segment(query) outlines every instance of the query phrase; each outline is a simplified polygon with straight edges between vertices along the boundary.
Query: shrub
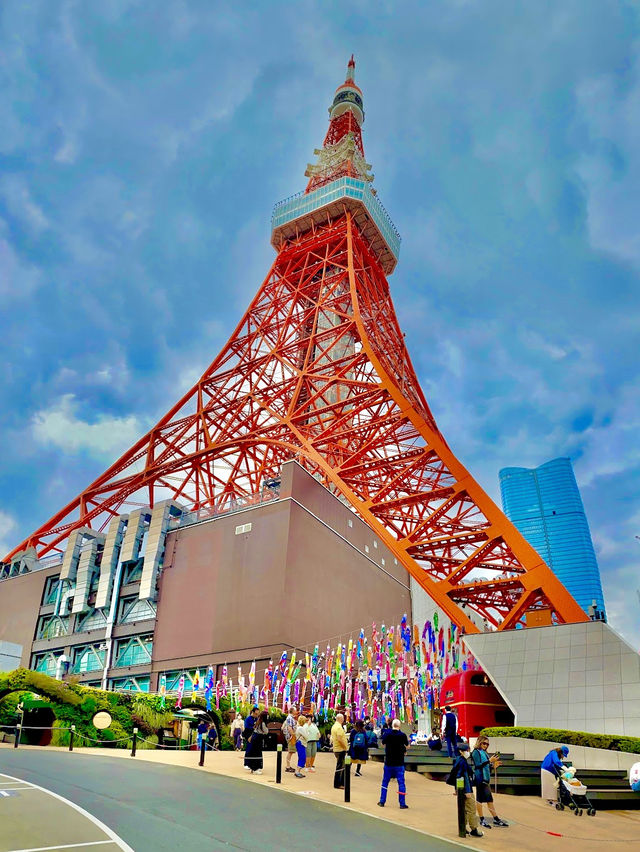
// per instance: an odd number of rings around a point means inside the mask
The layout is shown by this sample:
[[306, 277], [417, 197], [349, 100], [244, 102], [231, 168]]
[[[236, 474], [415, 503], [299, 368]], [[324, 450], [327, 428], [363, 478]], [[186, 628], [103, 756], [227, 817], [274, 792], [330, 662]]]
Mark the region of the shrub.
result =
[[57, 720], [53, 724], [51, 744], [52, 746], [65, 747], [69, 745], [70, 735], [67, 723]]
[[587, 732], [571, 731], [556, 729], [524, 727], [490, 727], [483, 730], [481, 734], [491, 737], [517, 737], [542, 741], [559, 742], [563, 744], [590, 747], [636, 754], [640, 754], [640, 738], [610, 734], [596, 734]]

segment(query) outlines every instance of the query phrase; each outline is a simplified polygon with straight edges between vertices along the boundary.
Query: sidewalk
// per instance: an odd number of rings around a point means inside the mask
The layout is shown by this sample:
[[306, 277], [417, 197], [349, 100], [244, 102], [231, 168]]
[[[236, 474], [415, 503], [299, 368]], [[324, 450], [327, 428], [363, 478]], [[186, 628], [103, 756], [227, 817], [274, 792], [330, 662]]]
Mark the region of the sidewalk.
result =
[[567, 810], [560, 813], [538, 798], [495, 795], [497, 813], [511, 824], [509, 828], [494, 828], [486, 830], [483, 838], [458, 839], [456, 801], [451, 789], [442, 782], [431, 781], [414, 772], [406, 772], [408, 811], [399, 811], [397, 787], [391, 782], [385, 809], [377, 807], [383, 764], [372, 762], [363, 767], [363, 778], [351, 777], [351, 804], [344, 804], [344, 792], [333, 790], [333, 775], [335, 760], [332, 754], [322, 753], [317, 756], [315, 773], [307, 773], [303, 780], [284, 770], [285, 754], [283, 758], [282, 785], [275, 785], [276, 754], [271, 752], [264, 753], [264, 771], [262, 775], [250, 774], [243, 769], [243, 754], [239, 752], [207, 752], [203, 769], [198, 766], [199, 751], [139, 750], [136, 758], [131, 758], [128, 751], [77, 748], [74, 752], [98, 756], [106, 754], [126, 760], [141, 760], [244, 779], [248, 784], [261, 784], [294, 795], [301, 795], [396, 823], [476, 849], [490, 848], [504, 852], [542, 852], [565, 849], [567, 841], [578, 841], [581, 852], [604, 852], [605, 844], [614, 844], [613, 849], [625, 850], [624, 844], [636, 845], [640, 836], [640, 811], [600, 811], [592, 818], [587, 816], [577, 817]]

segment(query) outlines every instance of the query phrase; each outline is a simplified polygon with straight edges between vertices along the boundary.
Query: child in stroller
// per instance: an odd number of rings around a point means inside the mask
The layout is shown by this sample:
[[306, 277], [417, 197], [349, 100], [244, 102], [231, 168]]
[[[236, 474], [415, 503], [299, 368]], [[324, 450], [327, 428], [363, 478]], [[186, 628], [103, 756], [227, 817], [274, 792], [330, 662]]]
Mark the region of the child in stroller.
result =
[[558, 778], [558, 786], [557, 790], [558, 800], [555, 807], [559, 810], [563, 810], [566, 807], [573, 811], [576, 816], [583, 816], [583, 809], [586, 809], [589, 816], [595, 816], [596, 811], [589, 799], [587, 793], [589, 789], [575, 777], [575, 767], [569, 767], [563, 766]]

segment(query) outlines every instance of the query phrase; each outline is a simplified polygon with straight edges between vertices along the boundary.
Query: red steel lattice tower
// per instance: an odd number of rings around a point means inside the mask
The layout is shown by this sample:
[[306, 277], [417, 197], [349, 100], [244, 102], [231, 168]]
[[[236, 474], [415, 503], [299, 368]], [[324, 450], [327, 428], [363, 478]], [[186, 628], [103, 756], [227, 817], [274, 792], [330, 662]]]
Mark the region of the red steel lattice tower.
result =
[[337, 89], [331, 108], [329, 129], [315, 164], [307, 168], [307, 190], [275, 206], [272, 221], [272, 243], [278, 254], [266, 278], [225, 347], [194, 386], [168, 412], [158, 424], [77, 497], [12, 551], [7, 560], [32, 547], [38, 557], [62, 550], [73, 530], [106, 528], [111, 518], [133, 506], [152, 505], [169, 498], [192, 510], [219, 512], [253, 501], [286, 460], [295, 459], [356, 510], [446, 614], [469, 633], [478, 631], [465, 608], [480, 614], [494, 629], [514, 628], [537, 610], [556, 622], [584, 622], [586, 615], [542, 560], [457, 459], [435, 423], [417, 379], [396, 318], [386, 277], [395, 268], [401, 238], [376, 195], [362, 144], [363, 102], [351, 57], [345, 82]]

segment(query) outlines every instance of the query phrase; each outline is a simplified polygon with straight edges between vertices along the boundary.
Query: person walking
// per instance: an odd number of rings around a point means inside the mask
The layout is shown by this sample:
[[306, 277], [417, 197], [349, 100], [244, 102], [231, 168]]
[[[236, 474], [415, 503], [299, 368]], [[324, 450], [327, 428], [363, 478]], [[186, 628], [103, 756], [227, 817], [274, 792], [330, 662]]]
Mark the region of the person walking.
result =
[[362, 777], [361, 766], [367, 762], [368, 758], [368, 749], [366, 733], [363, 720], [356, 720], [355, 727], [351, 730], [349, 738], [349, 754], [352, 760], [356, 765], [355, 777]]
[[207, 745], [209, 749], [213, 750], [216, 748], [216, 744], [218, 737], [218, 733], [215, 724], [211, 723], [208, 727], [207, 736]]
[[203, 737], [205, 737], [209, 728], [209, 723], [204, 719], [197, 725], [197, 747], [199, 751], [202, 746]]
[[569, 750], [567, 746], [562, 746], [551, 750], [545, 757], [541, 765], [541, 796], [551, 805], [555, 805], [557, 798], [557, 787], [556, 782], [562, 773], [563, 761], [569, 754]]
[[307, 753], [306, 722], [306, 718], [302, 713], [298, 717], [295, 733], [297, 757], [297, 769], [294, 776], [301, 779], [306, 777], [302, 772], [306, 765]]
[[378, 806], [385, 807], [389, 782], [394, 777], [398, 784], [399, 806], [402, 809], [408, 809], [405, 799], [406, 795], [404, 758], [409, 744], [406, 734], [400, 730], [401, 724], [398, 719], [394, 719], [390, 727], [382, 731], [382, 743], [385, 749], [385, 753], [381, 791]]
[[307, 771], [316, 773], [314, 765], [317, 752], [318, 744], [320, 737], [320, 732], [316, 723], [316, 717], [313, 716], [305, 723], [307, 744], [306, 753], [306, 767]]
[[242, 746], [242, 736], [244, 728], [244, 721], [242, 715], [238, 712], [237, 712], [234, 719], [231, 724], [230, 729], [230, 733], [233, 740], [235, 750], [240, 750]]
[[488, 756], [489, 739], [485, 736], [479, 736], [475, 746], [471, 753], [471, 757], [474, 773], [474, 780], [476, 788], [476, 807], [480, 825], [485, 828], [493, 827], [483, 815], [483, 804], [486, 803], [489, 811], [493, 817], [493, 825], [501, 827], [508, 827], [508, 823], [499, 818], [496, 812], [490, 787], [491, 775], [491, 769], [500, 765], [499, 760], [499, 755]]
[[470, 747], [468, 743], [461, 743], [459, 747], [459, 754], [454, 763], [452, 771], [456, 779], [462, 778], [464, 782], [465, 806], [465, 816], [471, 836], [476, 837], [480, 837], [484, 836], [483, 832], [479, 830], [479, 822], [478, 815], [476, 811], [476, 801], [473, 792], [473, 780], [474, 774], [469, 763]]
[[267, 723], [268, 715], [267, 711], [262, 711], [256, 720], [246, 749], [244, 761], [244, 768], [252, 773], [263, 774], [263, 748], [265, 739], [269, 733]]
[[295, 772], [295, 768], [291, 766], [291, 761], [294, 754], [296, 754], [296, 737], [295, 733], [297, 725], [296, 724], [297, 709], [295, 705], [291, 705], [288, 715], [282, 725], [281, 729], [285, 739], [287, 747], [287, 754], [285, 772]]
[[336, 759], [336, 764], [333, 785], [335, 789], [344, 789], [344, 763], [347, 751], [349, 746], [345, 730], [343, 726], [344, 720], [344, 714], [338, 713], [335, 718], [335, 722], [331, 730], [331, 743]]
[[458, 754], [457, 743], [458, 720], [450, 705], [446, 705], [445, 712], [442, 717], [441, 735], [447, 746], [448, 756], [453, 759]]

